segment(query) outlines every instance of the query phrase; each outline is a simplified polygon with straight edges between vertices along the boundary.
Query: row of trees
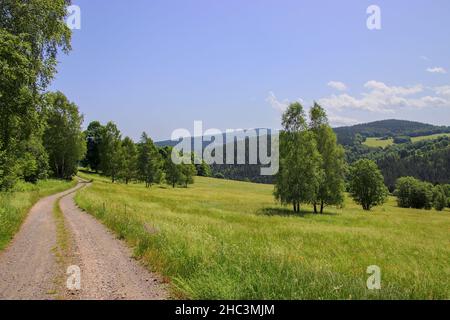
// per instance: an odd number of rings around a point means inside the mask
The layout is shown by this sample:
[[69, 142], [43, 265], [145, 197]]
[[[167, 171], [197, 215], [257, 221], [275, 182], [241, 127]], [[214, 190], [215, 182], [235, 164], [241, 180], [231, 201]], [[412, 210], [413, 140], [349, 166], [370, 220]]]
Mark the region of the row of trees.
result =
[[66, 53], [70, 50], [71, 33], [64, 21], [68, 0], [45, 0], [24, 2], [20, 0], [1, 0], [0, 5], [0, 190], [10, 189], [18, 179], [34, 182], [51, 174], [63, 178], [71, 176], [84, 152], [84, 146], [80, 128], [82, 120], [77, 107], [69, 102], [62, 93], [45, 93], [56, 72], [57, 54], [60, 50]]
[[421, 181], [413, 177], [402, 177], [397, 180], [395, 194], [397, 197], [398, 206], [404, 208], [427, 209], [435, 208], [436, 210], [441, 211], [446, 207], [450, 207], [450, 185], [438, 185], [434, 186], [430, 183]]
[[189, 164], [175, 164], [172, 160], [172, 147], [158, 148], [149, 136], [144, 131], [140, 140], [137, 144], [129, 137], [122, 138], [120, 131], [114, 123], [108, 122], [105, 126], [101, 125], [97, 120], [89, 124], [85, 133], [86, 139], [87, 151], [86, 156], [82, 163], [86, 167], [110, 177], [113, 183], [119, 180], [127, 184], [131, 181], [140, 181], [145, 183], [147, 188], [154, 184], [165, 182], [173, 186], [182, 185], [186, 187], [194, 182], [194, 175], [207, 176], [211, 176], [211, 171], [208, 165], [202, 161], [199, 165]]

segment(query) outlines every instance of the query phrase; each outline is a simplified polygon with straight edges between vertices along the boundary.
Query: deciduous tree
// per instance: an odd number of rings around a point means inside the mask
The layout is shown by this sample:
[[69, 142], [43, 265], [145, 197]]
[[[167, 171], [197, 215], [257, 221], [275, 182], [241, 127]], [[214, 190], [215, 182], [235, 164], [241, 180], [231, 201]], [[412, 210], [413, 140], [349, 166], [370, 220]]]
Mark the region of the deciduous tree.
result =
[[344, 150], [341, 146], [337, 144], [337, 139], [335, 133], [329, 125], [325, 110], [315, 102], [310, 111], [310, 128], [314, 134], [318, 150], [321, 156], [321, 166], [322, 174], [317, 195], [313, 202], [315, 212], [317, 213], [317, 205], [320, 205], [320, 213], [323, 213], [324, 206], [331, 205], [341, 205], [344, 200], [344, 195], [345, 185], [344, 181], [345, 167], [345, 155]]
[[121, 149], [121, 134], [119, 130], [116, 125], [112, 122], [108, 122], [104, 129], [102, 131], [100, 149], [100, 168], [104, 175], [110, 176], [113, 183], [115, 182], [118, 174], [123, 165], [123, 161]]
[[388, 190], [384, 184], [384, 179], [378, 167], [374, 161], [366, 159], [361, 159], [353, 164], [350, 169], [350, 181], [349, 183], [350, 193], [355, 202], [361, 205], [364, 210], [369, 210], [374, 206], [383, 204], [387, 200]]
[[78, 110], [78, 107], [73, 103], [69, 102], [67, 98], [60, 92], [49, 93], [45, 96], [46, 104], [47, 126], [44, 135], [44, 145], [47, 151], [49, 158], [49, 165], [55, 177], [68, 179], [71, 178], [77, 171], [79, 161], [84, 157], [86, 148], [84, 137], [81, 130], [83, 119]]

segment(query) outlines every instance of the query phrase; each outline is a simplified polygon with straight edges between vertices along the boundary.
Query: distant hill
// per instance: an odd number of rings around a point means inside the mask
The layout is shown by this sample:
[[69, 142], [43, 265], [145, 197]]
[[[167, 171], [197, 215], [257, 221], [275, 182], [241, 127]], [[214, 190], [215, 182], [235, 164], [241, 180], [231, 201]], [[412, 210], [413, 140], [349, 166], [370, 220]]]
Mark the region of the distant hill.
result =
[[[359, 159], [366, 158], [375, 160], [381, 169], [387, 185], [392, 192], [397, 177], [408, 175], [414, 176], [420, 179], [434, 183], [450, 183], [450, 137], [437, 137], [428, 140], [422, 137], [443, 133], [450, 133], [450, 127], [433, 125], [410, 121], [391, 119], [345, 127], [334, 128], [338, 138], [339, 143], [343, 144], [345, 148], [347, 161], [350, 164]], [[221, 173], [225, 178], [237, 180], [248, 180], [263, 183], [273, 183], [274, 177], [260, 175], [261, 164], [228, 165], [224, 164], [220, 165], [212, 165], [213, 174]], [[388, 143], [384, 148], [374, 148], [361, 143], [367, 138], [397, 138], [406, 136], [413, 138], [411, 142], [399, 144]], [[202, 136], [191, 139], [192, 148], [197, 154], [201, 154], [201, 150], [194, 150], [194, 139], [197, 145], [205, 148], [210, 142], [205, 140], [201, 144]], [[177, 145], [178, 141], [165, 140], [155, 143], [160, 147]], [[224, 144], [223, 154], [226, 155], [226, 148]]]
[[[204, 148], [212, 142], [211, 140], [212, 136], [202, 136], [204, 137], [198, 136], [200, 137], [191, 137], [191, 149], [194, 150], [194, 144], [201, 145], [203, 144], [203, 149]], [[173, 147], [178, 144], [180, 140], [176, 141], [170, 140], [165, 140], [156, 142], [155, 141], [155, 145], [162, 147], [169, 146]], [[242, 130], [236, 132], [236, 137], [237, 141], [243, 140], [245, 137], [245, 132]], [[255, 128], [257, 129], [252, 129], [259, 135], [260, 131], [263, 130], [264, 134], [268, 129], [270, 133], [270, 129], [260, 128]], [[222, 136], [222, 137], [224, 144], [230, 143], [231, 142], [226, 140], [226, 136], [225, 132]], [[203, 139], [203, 143], [202, 142]]]
[[[450, 133], [450, 126], [438, 126], [417, 122], [404, 120], [388, 119], [389, 120], [384, 120], [350, 126], [340, 127], [334, 128], [339, 143], [343, 145], [353, 145], [359, 134], [363, 140], [368, 137], [388, 138], [392, 138], [400, 136], [406, 136], [413, 137], [424, 136], [442, 133]], [[175, 146], [179, 141], [165, 140], [154, 143], [160, 147], [169, 146]], [[201, 137], [195, 137], [192, 141], [192, 146], [195, 140], [201, 141]], [[211, 142], [208, 141], [203, 143], [203, 148]], [[257, 132], [263, 129], [257, 128]]]
[[334, 128], [338, 138], [339, 143], [346, 145], [351, 145], [355, 143], [355, 139], [358, 139], [358, 135], [362, 137], [363, 139], [368, 137], [391, 138], [399, 136], [406, 136], [413, 137], [429, 135], [441, 133], [450, 133], [450, 127], [446, 126], [439, 126], [411, 121], [390, 119], [388, 120], [384, 120], [350, 126]]

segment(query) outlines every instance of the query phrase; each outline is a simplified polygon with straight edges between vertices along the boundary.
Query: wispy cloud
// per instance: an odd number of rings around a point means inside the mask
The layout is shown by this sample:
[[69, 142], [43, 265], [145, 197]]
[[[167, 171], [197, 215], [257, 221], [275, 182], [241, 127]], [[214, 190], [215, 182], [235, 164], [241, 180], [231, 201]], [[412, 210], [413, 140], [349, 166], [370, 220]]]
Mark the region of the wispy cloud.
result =
[[396, 108], [418, 108], [450, 106], [450, 98], [444, 95], [446, 87], [440, 87], [440, 91], [436, 88], [427, 94], [423, 85], [419, 85], [405, 87], [401, 86], [389, 86], [384, 83], [379, 81], [372, 80], [365, 83], [364, 88], [367, 90], [359, 96], [354, 96], [347, 94], [333, 95], [317, 100], [324, 107], [339, 111], [346, 109], [351, 109], [382, 113], [395, 113]]
[[421, 59], [425, 61], [431, 61], [431, 59], [430, 59], [426, 56], [420, 56], [420, 60]]
[[448, 72], [442, 67], [434, 67], [430, 68], [427, 68], [426, 71], [432, 73], [436, 73], [445, 74]]
[[289, 100], [287, 99], [282, 100], [284, 101], [279, 101], [273, 92], [271, 91], [266, 99], [266, 100], [272, 107], [273, 108], [278, 111], [283, 112], [286, 110], [289, 105]]
[[340, 126], [344, 126], [353, 125], [358, 123], [361, 122], [353, 118], [343, 117], [344, 116], [335, 115], [329, 112], [329, 118], [330, 124], [334, 127]]
[[338, 81], [329, 81], [327, 85], [339, 91], [346, 91], [347, 89], [347, 87], [345, 83]]

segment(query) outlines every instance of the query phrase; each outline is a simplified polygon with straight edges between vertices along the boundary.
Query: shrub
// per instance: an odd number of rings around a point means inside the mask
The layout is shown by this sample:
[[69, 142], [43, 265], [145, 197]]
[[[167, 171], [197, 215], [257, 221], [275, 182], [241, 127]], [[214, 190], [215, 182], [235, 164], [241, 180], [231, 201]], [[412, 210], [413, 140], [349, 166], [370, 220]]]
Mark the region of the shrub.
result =
[[406, 143], [410, 143], [412, 141], [410, 137], [408, 136], [396, 136], [395, 138], [394, 136], [393, 142], [396, 144]]
[[434, 208], [438, 211], [442, 211], [448, 204], [448, 200], [443, 187], [441, 186], [436, 186], [434, 190], [434, 194], [433, 199], [434, 197], [433, 204]]

